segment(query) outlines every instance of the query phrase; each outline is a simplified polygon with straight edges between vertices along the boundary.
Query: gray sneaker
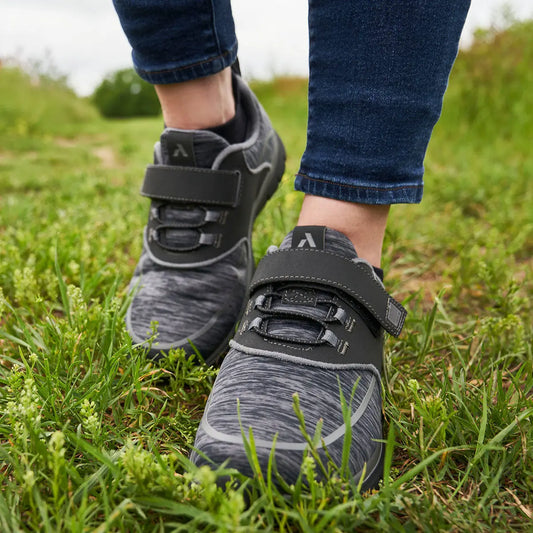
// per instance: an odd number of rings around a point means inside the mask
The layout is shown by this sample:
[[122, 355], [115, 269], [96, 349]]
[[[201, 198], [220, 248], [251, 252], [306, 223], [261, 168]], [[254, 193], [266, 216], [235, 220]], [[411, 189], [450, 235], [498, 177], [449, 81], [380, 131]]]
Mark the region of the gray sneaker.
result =
[[[330, 460], [361, 485], [363, 491], [377, 487], [383, 471], [381, 375], [383, 351], [384, 329], [395, 336], [401, 332], [406, 313], [402, 306], [387, 294], [380, 279], [371, 265], [358, 257], [350, 241], [342, 233], [323, 227], [306, 226], [295, 228], [278, 248], [272, 247], [260, 263], [250, 286], [250, 300], [238, 331], [224, 360], [207, 403], [197, 434], [191, 460], [198, 465], [227, 465], [249, 476], [255, 474], [247, 454], [243, 433], [247, 440], [252, 429], [258, 464], [266, 477], [272, 454], [278, 474], [289, 484], [297, 482], [302, 461], [309, 448], [293, 405], [295, 393], [305, 420], [306, 433], [312, 437], [319, 432], [315, 450], [326, 468]], [[347, 411], [342, 409], [342, 398], [346, 401]], [[318, 477], [324, 478], [324, 472], [318, 471]]]
[[254, 269], [251, 235], [254, 219], [277, 188], [285, 167], [285, 151], [265, 112], [252, 92], [239, 76], [234, 78], [248, 122], [246, 138], [241, 144], [230, 144], [215, 133], [205, 130], [190, 131], [165, 128], [154, 150], [154, 164], [147, 167], [141, 193], [151, 199], [148, 224], [145, 229], [143, 251], [130, 285], [133, 296], [126, 318], [127, 329], [133, 341], [148, 348], [150, 356], [156, 359], [169, 349], [182, 348], [189, 354], [197, 350], [208, 364], [214, 362], [225, 350], [246, 302], [246, 291]]

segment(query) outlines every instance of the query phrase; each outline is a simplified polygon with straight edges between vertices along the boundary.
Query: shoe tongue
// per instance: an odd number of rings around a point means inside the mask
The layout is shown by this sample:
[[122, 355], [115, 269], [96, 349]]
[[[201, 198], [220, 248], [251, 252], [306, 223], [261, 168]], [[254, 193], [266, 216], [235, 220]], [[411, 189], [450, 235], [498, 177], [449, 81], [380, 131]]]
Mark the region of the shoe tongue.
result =
[[[296, 249], [325, 250], [340, 255], [350, 260], [358, 257], [350, 240], [343, 234], [335, 230], [320, 226], [297, 226], [288, 234], [280, 245], [279, 249]], [[280, 287], [279, 295], [285, 310], [289, 309], [296, 310], [300, 305], [307, 315], [313, 316], [319, 321], [323, 320], [329, 312], [327, 303], [319, 304], [319, 298], [324, 302], [328, 297], [328, 293], [318, 289], [308, 288]], [[319, 322], [315, 322], [301, 317], [291, 318], [275, 316], [268, 320], [268, 333], [297, 341], [316, 342], [324, 330]]]
[[[154, 154], [154, 164], [159, 164], [190, 167], [211, 168], [216, 158], [229, 144], [223, 138], [212, 132], [205, 130], [182, 130], [170, 128], [166, 128], [161, 135], [160, 142], [156, 144]], [[197, 228], [204, 223], [206, 214], [202, 207], [167, 204], [159, 207], [159, 215], [164, 223], [178, 226], [167, 228], [162, 234], [165, 244], [180, 249], [184, 249], [197, 246], [199, 237]]]
[[309, 249], [324, 250], [338, 254], [349, 259], [353, 259], [358, 257], [351, 241], [342, 233], [332, 229], [321, 226], [296, 226], [285, 238], [281, 244], [279, 249]]
[[211, 168], [216, 158], [220, 152], [230, 145], [228, 142], [217, 134], [207, 130], [182, 130], [170, 128], [166, 128], [161, 135], [159, 146], [159, 151], [156, 145], [155, 162], [160, 164], [182, 166], [206, 168]]

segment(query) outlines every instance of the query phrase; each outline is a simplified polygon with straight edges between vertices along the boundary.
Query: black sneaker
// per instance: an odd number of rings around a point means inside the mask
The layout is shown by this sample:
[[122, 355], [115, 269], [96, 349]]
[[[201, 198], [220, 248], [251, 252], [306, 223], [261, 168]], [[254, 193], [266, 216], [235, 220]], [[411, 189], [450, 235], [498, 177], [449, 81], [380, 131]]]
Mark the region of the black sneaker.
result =
[[169, 349], [182, 348], [189, 354], [195, 349], [211, 364], [225, 350], [246, 302], [246, 293], [254, 268], [251, 238], [253, 221], [277, 187], [284, 171], [285, 161], [284, 149], [266, 114], [252, 92], [240, 77], [234, 74], [234, 80], [247, 120], [246, 140], [238, 144], [229, 144], [224, 138], [207, 130], [188, 131], [166, 128], [155, 147], [154, 164], [148, 165], [141, 193], [152, 200], [148, 223], [145, 229], [143, 251], [130, 285], [134, 295], [126, 316], [127, 329], [133, 341], [148, 348], [151, 357], [158, 358]]
[[[376, 487], [382, 476], [383, 464], [381, 381], [384, 329], [395, 336], [401, 332], [406, 313], [402, 306], [387, 294], [380, 279], [371, 265], [358, 257], [350, 241], [342, 233], [322, 227], [297, 227], [287, 236], [279, 249], [274, 246], [260, 263], [251, 285], [249, 303], [237, 335], [230, 343], [231, 349], [225, 358], [208, 401], [196, 438], [192, 459], [197, 465], [208, 464], [218, 466], [225, 462], [250, 477], [253, 473], [246, 454], [242, 433], [248, 438], [251, 427], [260, 466], [265, 476], [272, 449], [278, 472], [287, 483], [295, 483], [308, 447], [293, 407], [293, 395], [297, 393], [307, 432], [312, 437], [321, 425], [321, 437], [317, 444], [318, 452], [324, 465], [328, 465], [328, 455], [338, 467], [342, 466], [344, 446], [349, 447], [344, 472], [362, 483], [363, 490]], [[345, 419], [341, 406], [341, 393], [349, 409]]]

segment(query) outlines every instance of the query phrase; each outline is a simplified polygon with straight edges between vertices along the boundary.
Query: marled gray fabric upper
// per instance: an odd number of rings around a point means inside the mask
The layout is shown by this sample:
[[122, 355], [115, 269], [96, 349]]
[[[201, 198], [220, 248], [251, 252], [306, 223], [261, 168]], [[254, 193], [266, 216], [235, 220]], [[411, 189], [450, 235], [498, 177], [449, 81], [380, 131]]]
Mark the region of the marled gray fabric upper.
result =
[[[293, 394], [297, 392], [305, 419], [307, 433], [312, 436], [319, 420], [323, 421], [322, 437], [329, 453], [337, 465], [341, 464], [345, 430], [341, 406], [339, 386], [347, 402], [353, 397], [350, 414], [352, 435], [349, 463], [350, 472], [355, 476], [359, 474], [365, 463], [372, 463], [382, 447], [374, 440], [382, 438], [381, 399], [380, 375], [374, 367], [334, 369], [307, 364], [306, 360], [297, 361], [242, 352], [234, 347], [225, 358], [209, 399], [196, 439], [195, 447], [200, 453], [193, 452], [192, 457], [197, 464], [210, 463], [200, 455], [204, 455], [217, 465], [229, 459], [229, 465], [248, 475], [252, 473], [242, 444], [241, 428], [248, 437], [248, 429], [252, 428], [260, 464], [265, 471], [274, 438], [277, 434], [275, 458], [279, 472], [288, 483], [296, 481], [306, 446], [293, 407]], [[318, 334], [308, 320], [270, 318], [269, 331], [296, 339], [313, 340]], [[332, 230], [326, 230], [326, 249], [343, 255], [351, 259], [358, 257], [350, 241], [344, 235]], [[292, 231], [282, 243], [281, 248], [289, 248], [292, 238]], [[310, 311], [320, 316], [324, 310], [317, 307]], [[327, 460], [323, 448], [320, 452], [325, 464]], [[321, 291], [316, 291], [311, 300], [315, 301]]]
[[[357, 381], [352, 406], [352, 416], [361, 407], [352, 428], [353, 434], [349, 466], [352, 473], [358, 473], [374, 451], [376, 444], [372, 439], [381, 439], [381, 386], [378, 378], [373, 372], [352, 370], [334, 371], [260, 356], [246, 355], [232, 349], [226, 357], [209, 400], [196, 438], [195, 447], [218, 465], [229, 458], [229, 465], [248, 475], [252, 473], [244, 452], [237, 408], [238, 398], [242, 427], [248, 438], [248, 428], [252, 428], [260, 464], [266, 469], [273, 439], [277, 433], [275, 458], [279, 472], [287, 482], [293, 483], [298, 475], [306, 444], [293, 409], [293, 393], [298, 394], [308, 434], [313, 436], [319, 419], [323, 420], [322, 436], [326, 441], [326, 447], [336, 464], [341, 465], [344, 436], [342, 413], [339, 394], [339, 382], [345, 398], [349, 403], [354, 385]], [[195, 454], [192, 459], [198, 464], [206, 462]], [[338, 436], [331, 442], [330, 436], [336, 432]], [[325, 465], [327, 461], [322, 450], [321, 454]]]
[[128, 329], [135, 343], [143, 343], [150, 335], [150, 323], [157, 320], [157, 336], [152, 348], [162, 350], [179, 347], [188, 347], [190, 340], [202, 354], [211, 354], [226, 336], [238, 319], [241, 312], [246, 290], [248, 262], [247, 246], [244, 242], [239, 248], [222, 260], [210, 265], [186, 270], [163, 267], [152, 261], [146, 252], [143, 253], [134, 273], [131, 284], [132, 288], [137, 289], [127, 316]]

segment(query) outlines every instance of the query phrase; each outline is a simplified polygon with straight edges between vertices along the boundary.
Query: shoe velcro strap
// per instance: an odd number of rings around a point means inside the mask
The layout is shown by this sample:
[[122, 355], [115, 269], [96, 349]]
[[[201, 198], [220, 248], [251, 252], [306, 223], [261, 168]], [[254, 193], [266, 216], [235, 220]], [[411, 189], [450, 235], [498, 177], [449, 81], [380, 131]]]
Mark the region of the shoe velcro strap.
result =
[[329, 286], [342, 291], [352, 297], [369, 311], [387, 332], [395, 336], [400, 334], [407, 314], [404, 308], [386, 292], [382, 285], [375, 277], [371, 266], [365, 261], [353, 261], [336, 254], [322, 250], [296, 249], [287, 249], [274, 252], [265, 256], [259, 264], [251, 284], [251, 291], [261, 286], [275, 282], [304, 282]]
[[141, 189], [141, 194], [152, 199], [170, 201], [234, 207], [239, 204], [241, 192], [241, 173], [236, 171], [204, 169], [200, 168], [163, 165], [148, 165], [146, 171], [143, 185]]

